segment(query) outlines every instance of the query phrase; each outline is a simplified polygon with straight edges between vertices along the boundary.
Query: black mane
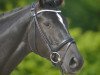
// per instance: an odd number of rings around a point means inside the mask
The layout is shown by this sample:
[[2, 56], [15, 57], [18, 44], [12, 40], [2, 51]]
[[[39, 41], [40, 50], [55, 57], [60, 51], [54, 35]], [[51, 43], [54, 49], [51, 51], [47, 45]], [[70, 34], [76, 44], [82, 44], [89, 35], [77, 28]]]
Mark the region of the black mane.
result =
[[30, 11], [30, 7], [32, 6], [27, 6], [23, 8], [17, 8], [11, 11], [4, 13], [3, 12], [0, 16], [0, 34], [5, 31], [5, 30], [11, 26], [18, 20], [23, 17], [26, 13]]
[[10, 11], [3, 13], [0, 14], [0, 19], [3, 17], [13, 14], [21, 10], [23, 8], [21, 7], [17, 8], [16, 8]]
[[63, 0], [39, 0], [40, 4], [39, 2], [40, 6], [40, 7], [45, 8], [54, 8], [60, 6]]

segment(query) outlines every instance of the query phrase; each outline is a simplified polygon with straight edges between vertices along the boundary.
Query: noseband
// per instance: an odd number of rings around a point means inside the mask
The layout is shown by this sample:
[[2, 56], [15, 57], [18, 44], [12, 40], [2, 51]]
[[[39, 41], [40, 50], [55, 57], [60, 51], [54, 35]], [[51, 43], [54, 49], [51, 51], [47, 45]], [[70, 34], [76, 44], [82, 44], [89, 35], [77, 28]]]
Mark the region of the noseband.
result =
[[[75, 42], [74, 41], [72, 38], [67, 39], [69, 40], [65, 40], [56, 48], [52, 48], [49, 43], [49, 41], [48, 41], [46, 36], [43, 32], [41, 28], [37, 19], [37, 15], [44, 12], [51, 12], [58, 13], [62, 11], [58, 10], [46, 10], [48, 9], [37, 11], [39, 12], [36, 12], [35, 7], [35, 5], [33, 4], [31, 9], [31, 13], [33, 17], [33, 19], [39, 31], [44, 42], [45, 42], [50, 53], [50, 59], [52, 63], [56, 65], [60, 63], [61, 66], [61, 62], [62, 63], [68, 49], [71, 44]], [[63, 57], [62, 59], [61, 56], [61, 55], [57, 52], [61, 50], [60, 49], [64, 46], [67, 45], [67, 50], [66, 48], [65, 53]], [[58, 57], [56, 61], [55, 62], [54, 58]]]

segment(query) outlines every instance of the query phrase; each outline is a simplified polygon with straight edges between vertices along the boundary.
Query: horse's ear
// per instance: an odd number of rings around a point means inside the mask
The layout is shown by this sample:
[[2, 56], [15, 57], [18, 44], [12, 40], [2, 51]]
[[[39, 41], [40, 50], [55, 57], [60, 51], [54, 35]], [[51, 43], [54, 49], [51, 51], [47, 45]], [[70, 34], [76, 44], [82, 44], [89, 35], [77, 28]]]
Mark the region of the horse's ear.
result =
[[54, 7], [58, 6], [62, 4], [63, 0], [39, 0], [39, 3], [40, 7], [44, 8], [43, 7], [45, 8], [48, 7]]

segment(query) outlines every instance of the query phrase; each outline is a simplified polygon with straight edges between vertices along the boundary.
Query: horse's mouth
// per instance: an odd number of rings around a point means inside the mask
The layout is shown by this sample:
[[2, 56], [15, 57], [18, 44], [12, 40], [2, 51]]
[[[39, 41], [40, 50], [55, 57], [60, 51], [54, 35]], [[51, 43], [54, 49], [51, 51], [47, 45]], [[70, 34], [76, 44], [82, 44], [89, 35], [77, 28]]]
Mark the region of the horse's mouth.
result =
[[69, 48], [65, 56], [62, 64], [61, 67], [63, 75], [75, 75], [82, 67], [83, 63], [83, 59], [78, 51], [76, 46], [74, 45], [76, 44], [72, 44]]
[[76, 75], [76, 72], [69, 72], [62, 69], [61, 71], [62, 75]]
[[62, 75], [76, 75], [76, 73], [67, 73], [63, 71], [61, 71]]
[[[82, 65], [81, 66], [77, 59], [73, 57], [73, 59], [72, 57], [68, 65], [67, 64], [67, 63], [64, 65], [61, 66], [62, 74], [63, 75], [76, 75], [77, 72], [81, 69]], [[68, 66], [64, 66], [66, 65], [67, 65]]]

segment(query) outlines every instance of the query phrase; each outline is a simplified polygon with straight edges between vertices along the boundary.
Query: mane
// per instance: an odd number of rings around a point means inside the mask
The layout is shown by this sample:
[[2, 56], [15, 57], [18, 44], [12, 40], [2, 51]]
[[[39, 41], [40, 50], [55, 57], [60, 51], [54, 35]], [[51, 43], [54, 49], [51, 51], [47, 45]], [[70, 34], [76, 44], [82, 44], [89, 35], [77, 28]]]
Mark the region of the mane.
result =
[[63, 0], [39, 0], [40, 7], [45, 8], [53, 8], [58, 7], [62, 4]]
[[16, 13], [16, 12], [21, 10], [22, 9], [24, 8], [20, 7], [18, 8], [16, 8], [10, 11], [3, 13], [0, 14], [0, 19], [4, 17], [6, 17], [14, 13]]
[[30, 12], [30, 10], [31, 6], [27, 6], [22, 8], [17, 8], [11, 11], [4, 13], [3, 12], [0, 16], [0, 33], [4, 32], [7, 28], [11, 26], [18, 20], [23, 17], [26, 13]]

